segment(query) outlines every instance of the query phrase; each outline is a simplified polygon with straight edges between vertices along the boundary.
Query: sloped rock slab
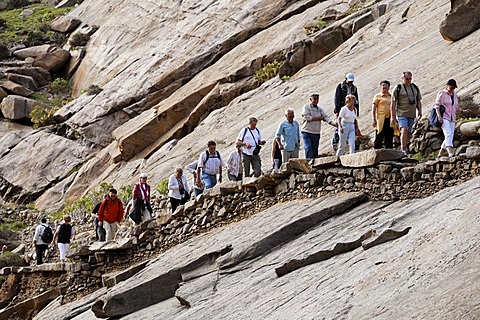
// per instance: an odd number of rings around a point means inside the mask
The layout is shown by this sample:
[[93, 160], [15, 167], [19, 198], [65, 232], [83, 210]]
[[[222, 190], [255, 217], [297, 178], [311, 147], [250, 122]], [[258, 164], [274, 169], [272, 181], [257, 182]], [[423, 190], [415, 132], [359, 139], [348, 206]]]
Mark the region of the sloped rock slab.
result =
[[311, 166], [316, 169], [317, 168], [325, 167], [329, 167], [339, 161], [339, 158], [336, 156], [325, 156], [327, 157], [323, 157], [312, 159], [311, 162]]
[[401, 151], [397, 150], [389, 149], [372, 149], [363, 151], [352, 154], [344, 155], [340, 157], [341, 164], [346, 167], [351, 167], [358, 168], [372, 166], [378, 164], [382, 161], [392, 161], [401, 159], [405, 156]]
[[108, 288], [102, 288], [89, 295], [77, 300], [67, 304], [62, 304], [63, 296], [58, 297], [52, 301], [36, 315], [33, 319], [38, 320], [60, 320], [73, 319], [78, 316], [82, 317], [78, 319], [95, 318], [92, 312], [90, 311], [91, 305], [97, 298], [105, 294]]
[[32, 318], [33, 314], [43, 309], [47, 305], [61, 294], [61, 290], [58, 288], [52, 289], [44, 293], [21, 302], [13, 306], [0, 311], [0, 319], [28, 319]]
[[125, 270], [112, 274], [108, 274], [102, 275], [102, 282], [103, 286], [109, 288], [114, 286], [120, 282], [125, 280], [133, 276], [143, 269], [145, 268], [149, 261], [147, 260], [131, 267]]

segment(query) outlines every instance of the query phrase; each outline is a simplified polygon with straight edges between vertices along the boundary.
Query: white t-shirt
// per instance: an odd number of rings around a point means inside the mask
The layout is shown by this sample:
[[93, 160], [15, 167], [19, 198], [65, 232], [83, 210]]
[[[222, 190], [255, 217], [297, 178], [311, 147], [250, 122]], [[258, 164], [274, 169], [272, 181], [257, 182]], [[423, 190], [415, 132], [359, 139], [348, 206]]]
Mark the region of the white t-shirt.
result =
[[262, 139], [260, 132], [257, 128], [253, 129], [253, 130], [248, 128], [243, 128], [239, 133], [237, 140], [242, 142], [247, 143], [252, 147], [248, 148], [246, 146], [242, 146], [242, 152], [248, 155], [253, 155], [253, 153], [256, 147]]
[[339, 113], [339, 118], [341, 118], [342, 124], [347, 123], [354, 123], [356, 118], [357, 118], [355, 111], [355, 109], [352, 111], [349, 110], [347, 106], [343, 106], [345, 107], [342, 107]]

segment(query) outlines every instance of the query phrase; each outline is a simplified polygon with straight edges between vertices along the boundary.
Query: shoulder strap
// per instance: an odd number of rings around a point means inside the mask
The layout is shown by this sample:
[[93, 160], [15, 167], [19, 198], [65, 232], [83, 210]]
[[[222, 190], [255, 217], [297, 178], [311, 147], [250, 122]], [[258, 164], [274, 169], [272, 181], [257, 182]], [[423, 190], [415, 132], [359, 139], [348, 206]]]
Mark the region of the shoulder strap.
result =
[[216, 150], [216, 154], [219, 159], [221, 159], [221, 158], [220, 154], [218, 150]]
[[[251, 134], [254, 141], [255, 142], [255, 146], [257, 146], [257, 143], [252, 131], [251, 130], [250, 128], [246, 128], [250, 131], [250, 135]], [[256, 128], [257, 130], [259, 129], [257, 128]]]
[[416, 91], [416, 98], [418, 101], [419, 94], [419, 90], [418, 86], [414, 83], [412, 81], [412, 85], [413, 87]]
[[243, 136], [241, 140], [243, 142], [248, 128], [247, 126], [244, 130]]

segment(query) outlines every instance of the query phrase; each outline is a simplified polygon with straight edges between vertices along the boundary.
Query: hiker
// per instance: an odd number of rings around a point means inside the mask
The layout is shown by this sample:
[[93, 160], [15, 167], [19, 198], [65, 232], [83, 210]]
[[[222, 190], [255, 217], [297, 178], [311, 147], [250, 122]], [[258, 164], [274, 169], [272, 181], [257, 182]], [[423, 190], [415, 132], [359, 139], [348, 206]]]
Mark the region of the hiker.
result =
[[280, 149], [279, 144], [276, 140], [277, 139], [273, 139], [272, 146], [272, 154], [271, 152], [272, 159], [272, 163], [273, 173], [278, 173], [279, 170], [282, 164], [282, 154]]
[[227, 161], [227, 175], [229, 180], [232, 181], [241, 181], [243, 176], [242, 155], [242, 148], [241, 146], [237, 144], [235, 150], [234, 150], [230, 153], [228, 158]]
[[372, 127], [376, 128], [374, 144], [374, 149], [381, 149], [384, 141], [385, 147], [390, 149], [393, 148], [393, 142], [394, 130], [391, 126], [391, 116], [390, 109], [391, 101], [392, 97], [389, 91], [390, 86], [390, 82], [386, 80], [380, 81], [380, 93], [378, 93], [374, 96], [372, 104]]
[[[346, 96], [350, 94], [354, 95], [356, 99], [354, 105], [356, 109], [357, 115], [358, 117], [359, 113], [359, 100], [357, 87], [354, 84], [355, 78], [353, 73], [347, 73], [343, 81], [337, 85], [334, 97], [334, 113], [337, 119], [341, 109], [345, 104]], [[336, 128], [332, 140], [332, 146], [335, 152], [337, 150], [339, 141], [339, 128]]]
[[[95, 206], [92, 212], [92, 215], [95, 217], [93, 222], [94, 226], [95, 232], [96, 241], [101, 241], [101, 242], [105, 241], [105, 234], [106, 236], [105, 229], [104, 230], [103, 226], [99, 226], [98, 214], [102, 201], [99, 201]], [[106, 199], [107, 195], [105, 194], [102, 199]]]
[[217, 174], [218, 176], [218, 182], [221, 183], [222, 181], [222, 170], [223, 162], [221, 158], [220, 154], [216, 149], [216, 141], [210, 141], [207, 143], [208, 149], [200, 154], [197, 165], [196, 178], [195, 184], [198, 186], [202, 186], [202, 179], [206, 188], [204, 189], [209, 189], [213, 187], [217, 184]]
[[294, 110], [290, 108], [285, 111], [285, 119], [279, 125], [275, 137], [276, 140], [279, 145], [281, 151], [282, 149], [283, 163], [287, 163], [291, 158], [299, 158], [300, 135], [299, 124], [294, 118]]
[[[50, 227], [48, 226], [46, 217], [41, 217], [41, 223], [36, 227], [33, 239], [33, 243], [35, 247], [36, 255], [36, 264], [39, 265], [43, 264], [43, 258], [44, 254], [48, 247], [48, 245], [52, 240], [53, 233]], [[45, 232], [46, 228], [50, 229]]]
[[[438, 157], [441, 157], [446, 150], [448, 153], [448, 157], [454, 157], [453, 142], [457, 113], [470, 113], [471, 109], [461, 109], [458, 105], [458, 96], [455, 90], [458, 87], [455, 79], [449, 79], [446, 84], [446, 88], [437, 94], [435, 103], [435, 107], [439, 121], [442, 125], [441, 127], [444, 134], [444, 140], [438, 153]], [[441, 105], [445, 107], [442, 115], [440, 109]]]
[[179, 167], [174, 171], [176, 172], [169, 177], [168, 185], [170, 202], [171, 203], [172, 213], [176, 210], [179, 205], [182, 205], [189, 201], [190, 197], [190, 190], [188, 186], [187, 178], [183, 174], [183, 169]]
[[249, 120], [248, 126], [242, 129], [238, 134], [236, 144], [242, 147], [242, 156], [244, 173], [244, 177], [250, 177], [250, 167], [252, 167], [254, 176], [258, 178], [261, 174], [261, 160], [259, 155], [261, 148], [266, 142], [262, 138], [261, 134], [257, 126], [257, 118], [251, 117]]
[[319, 94], [314, 93], [310, 95], [310, 103], [304, 105], [302, 111], [303, 124], [302, 125], [301, 132], [304, 144], [305, 152], [305, 158], [309, 159], [318, 158], [318, 153], [319, 146], [321, 127], [321, 122], [324, 121], [332, 126], [336, 127], [336, 124], [332, 122], [330, 118], [322, 108], [318, 106], [319, 98]]
[[197, 172], [198, 160], [196, 160], [186, 166], [185, 165], [185, 170], [193, 174], [193, 180], [192, 182], [194, 194], [195, 198], [203, 192], [205, 186], [203, 180], [200, 179], [201, 184], [199, 185], [196, 184], [197, 178]]
[[99, 226], [103, 226], [106, 232], [106, 236], [105, 240], [110, 241], [114, 239], [116, 234], [118, 230], [118, 225], [122, 220], [124, 213], [123, 204], [117, 196], [117, 190], [112, 188], [109, 192], [107, 198], [103, 200], [98, 213], [99, 222]]
[[152, 220], [153, 210], [150, 204], [150, 186], [147, 182], [148, 176], [146, 173], [140, 173], [140, 180], [134, 187], [132, 194], [133, 206], [133, 210], [130, 214], [130, 216], [135, 223], [138, 224], [143, 221]]
[[402, 83], [397, 85], [393, 92], [390, 109], [391, 115], [391, 120], [394, 124], [398, 122], [401, 134], [400, 133], [401, 150], [406, 156], [408, 152], [407, 148], [409, 140], [410, 140], [416, 113], [418, 118], [422, 118], [422, 105], [421, 101], [422, 97], [419, 88], [412, 81], [412, 73], [409, 71], [404, 71], [402, 78]]
[[60, 261], [64, 263], [66, 260], [67, 253], [71, 243], [75, 237], [75, 231], [74, 227], [70, 224], [71, 222], [71, 216], [67, 215], [64, 218], [64, 223], [60, 224], [57, 228], [54, 237], [53, 241], [54, 245], [57, 244], [60, 252]]
[[356, 97], [350, 93], [345, 99], [346, 105], [343, 107], [341, 109], [338, 116], [338, 125], [340, 133], [340, 146], [337, 150], [336, 156], [342, 156], [345, 151], [347, 140], [349, 145], [349, 153], [352, 154], [355, 152], [355, 144], [356, 134], [358, 131], [357, 113], [355, 106]]

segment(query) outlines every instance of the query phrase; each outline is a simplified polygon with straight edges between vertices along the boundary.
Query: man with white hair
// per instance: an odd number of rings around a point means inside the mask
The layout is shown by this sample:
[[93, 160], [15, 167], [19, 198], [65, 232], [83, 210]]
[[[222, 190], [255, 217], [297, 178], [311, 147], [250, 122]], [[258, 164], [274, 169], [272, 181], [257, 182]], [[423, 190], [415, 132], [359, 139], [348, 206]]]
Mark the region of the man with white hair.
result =
[[291, 158], [299, 158], [300, 135], [300, 131], [298, 122], [294, 118], [294, 110], [290, 108], [285, 111], [285, 120], [280, 123], [277, 130], [275, 138], [279, 146], [280, 150], [282, 150], [283, 163], [287, 163]]

